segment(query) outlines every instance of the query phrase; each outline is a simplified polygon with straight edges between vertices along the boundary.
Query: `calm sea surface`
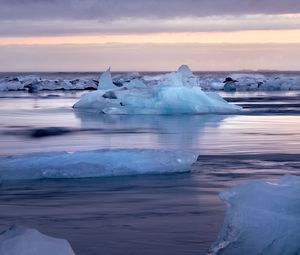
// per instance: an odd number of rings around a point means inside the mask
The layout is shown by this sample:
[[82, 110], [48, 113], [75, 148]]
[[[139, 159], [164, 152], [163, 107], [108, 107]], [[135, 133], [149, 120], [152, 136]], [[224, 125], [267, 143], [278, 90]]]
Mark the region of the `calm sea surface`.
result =
[[[141, 148], [194, 150], [200, 156], [189, 174], [147, 175], [93, 179], [4, 182], [0, 185], [0, 229], [16, 224], [39, 229], [46, 234], [69, 240], [76, 254], [88, 255], [109, 254], [151, 254], [160, 255], [204, 254], [216, 237], [222, 225], [225, 210], [225, 206], [218, 197], [219, 192], [234, 185], [261, 178], [271, 180], [287, 173], [299, 174], [300, 161], [300, 92], [244, 93], [222, 94], [229, 102], [241, 105], [246, 109], [242, 115], [161, 116], [108, 116], [95, 112], [74, 111], [71, 107], [83, 92], [44, 92], [34, 95], [21, 92], [0, 93], [0, 156], [5, 156], [35, 152], [91, 150], [105, 148]], [[57, 127], [68, 131], [60, 135], [41, 137], [34, 136], [36, 130], [45, 129]]]

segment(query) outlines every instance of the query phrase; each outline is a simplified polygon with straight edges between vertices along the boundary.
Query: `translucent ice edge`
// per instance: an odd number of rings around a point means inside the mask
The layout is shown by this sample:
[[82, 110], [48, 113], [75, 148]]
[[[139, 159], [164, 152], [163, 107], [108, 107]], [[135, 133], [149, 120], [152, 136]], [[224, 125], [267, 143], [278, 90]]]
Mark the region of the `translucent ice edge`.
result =
[[234, 187], [225, 191], [220, 194], [221, 199], [227, 204], [227, 210], [223, 227], [216, 241], [213, 245], [208, 254], [212, 255], [239, 255], [244, 254], [259, 255], [257, 254], [286, 255], [299, 254], [300, 252], [300, 188], [300, 176], [285, 175], [278, 182], [272, 183], [270, 182], [256, 181], [247, 184]]
[[147, 174], [157, 174], [183, 172], [189, 172], [191, 165], [197, 160], [197, 156], [194, 152], [165, 150], [137, 149], [115, 149], [113, 150], [79, 151], [70, 153], [68, 152], [54, 152], [29, 154], [18, 156], [4, 157], [0, 158], [0, 180], [7, 180], [36, 179], [53, 178], [81, 178], [102, 177]]
[[26, 228], [14, 225], [0, 234], [0, 254], [3, 255], [66, 255], [75, 255], [75, 254], [67, 240], [59, 239], [48, 236], [41, 233], [35, 229]]

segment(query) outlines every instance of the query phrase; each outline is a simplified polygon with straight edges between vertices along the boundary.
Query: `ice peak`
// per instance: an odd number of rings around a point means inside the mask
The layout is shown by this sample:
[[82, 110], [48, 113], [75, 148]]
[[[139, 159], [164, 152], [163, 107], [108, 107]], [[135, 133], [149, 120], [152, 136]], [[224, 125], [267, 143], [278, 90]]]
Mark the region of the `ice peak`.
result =
[[118, 88], [113, 84], [110, 68], [111, 70], [110, 66], [106, 71], [102, 73], [99, 79], [99, 83], [98, 90], [109, 90]]
[[188, 65], [182, 64], [184, 65], [182, 65], [178, 68], [177, 72], [181, 73], [183, 76], [190, 76], [194, 74], [192, 72]]

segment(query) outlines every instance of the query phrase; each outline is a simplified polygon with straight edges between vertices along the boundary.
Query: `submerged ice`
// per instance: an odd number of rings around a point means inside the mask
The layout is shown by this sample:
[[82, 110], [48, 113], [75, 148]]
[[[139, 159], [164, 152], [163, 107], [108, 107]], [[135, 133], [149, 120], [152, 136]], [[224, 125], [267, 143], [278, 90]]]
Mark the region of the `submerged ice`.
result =
[[8, 229], [0, 234], [0, 255], [63, 255], [75, 255], [68, 241], [47, 236], [34, 229], [31, 229], [17, 226], [13, 226]]
[[260, 255], [292, 255], [300, 253], [300, 200], [299, 196], [300, 192], [300, 177], [288, 175], [283, 177], [276, 183], [257, 181], [244, 185], [237, 186], [221, 193], [220, 197], [228, 206], [222, 231], [208, 254], [221, 255], [239, 255], [243, 254]]
[[[242, 109], [237, 106], [229, 104], [215, 93], [206, 93], [201, 89], [198, 77], [194, 75], [187, 66], [181, 66], [178, 71], [150, 78], [146, 80], [138, 79], [134, 79], [126, 83], [121, 87], [115, 86], [112, 81], [109, 69], [101, 75], [98, 91], [96, 91], [84, 94], [74, 106], [74, 108], [85, 109], [94, 109], [107, 114], [192, 114], [215, 113], [233, 113], [238, 112]], [[149, 82], [153, 82], [150, 87]]]
[[79, 151], [70, 153], [68, 152], [61, 152], [39, 153], [0, 158], [0, 179], [5, 180], [32, 179], [57, 178], [84, 178], [99, 177], [118, 176], [144, 174], [151, 174], [185, 172], [190, 171], [192, 165], [196, 160], [196, 154], [191, 152], [181, 151], [154, 150], [148, 149], [115, 149], [113, 150]]

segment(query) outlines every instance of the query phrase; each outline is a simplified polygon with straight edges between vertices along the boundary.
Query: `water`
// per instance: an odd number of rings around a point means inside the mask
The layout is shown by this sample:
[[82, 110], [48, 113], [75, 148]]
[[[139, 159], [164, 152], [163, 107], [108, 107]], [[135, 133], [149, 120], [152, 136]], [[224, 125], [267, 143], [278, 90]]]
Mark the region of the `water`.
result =
[[[117, 148], [192, 149], [200, 155], [198, 160], [192, 167], [191, 173], [167, 175], [155, 175], [75, 180], [58, 180], [28, 181], [3, 183], [0, 187], [0, 228], [15, 224], [36, 228], [49, 235], [68, 239], [77, 254], [89, 255], [102, 254], [204, 254], [216, 237], [222, 225], [225, 209], [225, 205], [218, 199], [218, 193], [226, 188], [255, 179], [264, 179], [273, 180], [286, 173], [298, 174], [300, 163], [300, 123], [299, 92], [255, 93], [225, 93], [221, 94], [229, 101], [244, 106], [246, 111], [240, 115], [164, 116], [107, 116], [94, 112], [86, 112], [74, 111], [70, 106], [79, 99], [81, 92], [45, 92], [35, 95], [20, 92], [0, 93], [0, 155], [5, 156], [43, 151], [66, 151], [89, 150], [104, 148]], [[68, 131], [60, 135], [40, 137], [33, 136], [37, 129], [46, 129], [50, 127], [58, 127]]]

